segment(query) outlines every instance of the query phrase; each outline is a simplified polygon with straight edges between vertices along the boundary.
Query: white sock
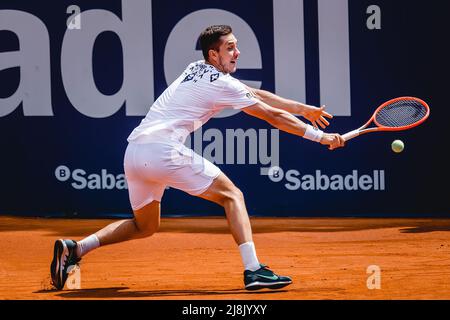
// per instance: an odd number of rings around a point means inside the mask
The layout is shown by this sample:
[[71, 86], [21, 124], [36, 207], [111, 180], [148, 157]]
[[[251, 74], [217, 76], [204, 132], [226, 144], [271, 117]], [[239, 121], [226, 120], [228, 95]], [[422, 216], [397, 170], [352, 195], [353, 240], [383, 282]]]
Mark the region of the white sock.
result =
[[77, 247], [76, 252], [78, 257], [80, 258], [85, 255], [89, 252], [99, 247], [100, 243], [98, 237], [94, 234], [91, 235], [78, 242], [77, 243]]
[[259, 269], [260, 265], [258, 259], [256, 255], [255, 247], [253, 242], [247, 242], [240, 245], [239, 246], [240, 253], [241, 255], [245, 270], [255, 271]]

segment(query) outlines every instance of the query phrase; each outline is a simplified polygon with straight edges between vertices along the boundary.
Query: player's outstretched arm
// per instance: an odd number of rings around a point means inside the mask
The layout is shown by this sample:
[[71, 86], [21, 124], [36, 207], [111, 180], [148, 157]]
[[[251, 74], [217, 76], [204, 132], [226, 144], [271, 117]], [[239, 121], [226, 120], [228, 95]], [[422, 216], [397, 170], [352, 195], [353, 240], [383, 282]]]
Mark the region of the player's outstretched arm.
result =
[[338, 134], [332, 133], [334, 134], [325, 133], [305, 123], [285, 110], [275, 108], [261, 101], [253, 105], [242, 109], [245, 113], [263, 120], [275, 127], [283, 131], [314, 141], [319, 142], [324, 145], [328, 145], [330, 150], [332, 150], [344, 146], [345, 140]]
[[320, 108], [310, 105], [304, 104], [300, 102], [289, 99], [284, 98], [277, 95], [266, 90], [256, 89], [246, 86], [247, 88], [256, 98], [272, 107], [283, 110], [295, 115], [299, 115], [310, 121], [315, 127], [319, 126], [324, 129], [329, 125], [329, 121], [325, 118], [333, 119], [332, 115], [325, 111], [325, 106], [321, 106]]

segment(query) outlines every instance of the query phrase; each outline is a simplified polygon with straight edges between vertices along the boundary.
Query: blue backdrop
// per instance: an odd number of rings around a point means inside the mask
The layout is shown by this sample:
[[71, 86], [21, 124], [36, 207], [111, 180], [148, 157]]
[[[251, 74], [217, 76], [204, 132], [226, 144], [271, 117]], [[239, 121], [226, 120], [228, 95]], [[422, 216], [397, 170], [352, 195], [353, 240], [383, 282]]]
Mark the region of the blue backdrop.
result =
[[[212, 21], [232, 24], [242, 52], [237, 77], [250, 84], [317, 105], [324, 104], [336, 115], [327, 131], [344, 133], [362, 125], [380, 103], [398, 96], [415, 96], [427, 101], [431, 108], [431, 117], [421, 126], [406, 132], [371, 134], [352, 140], [345, 148], [331, 152], [322, 146], [282, 132], [272, 131], [269, 125], [242, 113], [211, 119], [192, 140], [192, 147], [210, 156], [244, 193], [250, 214], [272, 216], [450, 216], [448, 196], [448, 163], [446, 119], [449, 113], [444, 97], [448, 83], [448, 56], [443, 49], [449, 33], [445, 15], [450, 8], [448, 2], [338, 0], [158, 1], [141, 0], [131, 1], [0, 1], [0, 127], [1, 161], [0, 214], [84, 216], [82, 217], [131, 215], [123, 172], [123, 157], [129, 133], [137, 126], [154, 100], [189, 60], [202, 57], [194, 36]], [[222, 208], [170, 188], [165, 193], [162, 203], [162, 215], [222, 215]], [[389, 145], [395, 138], [405, 141], [405, 150], [397, 155]], [[275, 165], [282, 169], [281, 176], [272, 177], [261, 173]], [[238, 145], [243, 132], [247, 135], [245, 149]], [[244, 163], [237, 163], [244, 149]], [[234, 156], [227, 147], [234, 144]]]

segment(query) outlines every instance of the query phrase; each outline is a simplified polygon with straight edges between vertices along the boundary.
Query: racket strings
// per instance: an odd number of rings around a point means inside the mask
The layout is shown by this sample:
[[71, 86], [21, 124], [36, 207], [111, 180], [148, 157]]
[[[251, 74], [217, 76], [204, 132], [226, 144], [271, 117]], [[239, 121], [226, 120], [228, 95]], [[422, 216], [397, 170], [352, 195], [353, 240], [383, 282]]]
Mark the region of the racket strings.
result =
[[383, 126], [390, 127], [399, 127], [408, 126], [418, 122], [425, 117], [427, 113], [427, 109], [418, 101], [410, 99], [406, 100], [399, 100], [385, 106], [378, 111], [375, 120], [378, 124]]

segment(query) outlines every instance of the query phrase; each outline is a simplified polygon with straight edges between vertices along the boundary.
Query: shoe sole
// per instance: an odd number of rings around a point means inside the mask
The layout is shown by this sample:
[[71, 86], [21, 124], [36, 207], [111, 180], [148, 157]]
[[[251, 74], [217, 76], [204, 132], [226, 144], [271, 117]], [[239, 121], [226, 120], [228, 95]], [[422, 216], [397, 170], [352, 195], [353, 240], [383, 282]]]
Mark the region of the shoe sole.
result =
[[274, 283], [258, 282], [258, 281], [249, 284], [245, 286], [245, 289], [250, 291], [257, 290], [265, 288], [272, 289], [279, 289], [291, 284], [292, 284], [292, 281], [288, 282], [272, 282]]
[[63, 279], [63, 268], [61, 268], [62, 264], [62, 260], [64, 256], [68, 255], [68, 249], [66, 245], [62, 239], [60, 239], [55, 242], [53, 259], [51, 265], [51, 273], [52, 283], [55, 287], [55, 288], [59, 290], [63, 289], [64, 284]]

